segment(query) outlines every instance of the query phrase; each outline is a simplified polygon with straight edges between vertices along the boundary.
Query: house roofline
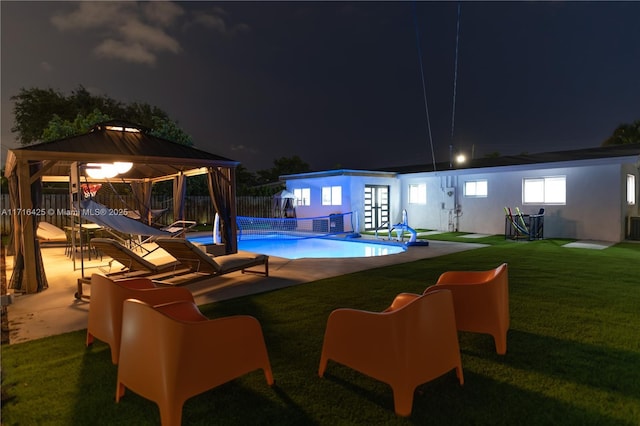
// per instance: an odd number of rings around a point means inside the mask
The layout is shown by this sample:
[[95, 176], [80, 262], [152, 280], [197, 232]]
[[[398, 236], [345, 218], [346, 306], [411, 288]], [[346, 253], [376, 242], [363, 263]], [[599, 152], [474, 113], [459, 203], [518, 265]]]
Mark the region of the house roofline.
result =
[[424, 164], [381, 168], [376, 171], [393, 171], [400, 174], [435, 172], [450, 172], [475, 169], [497, 168], [525, 166], [554, 164], [558, 167], [563, 167], [559, 164], [573, 164], [577, 162], [584, 164], [585, 161], [596, 162], [609, 160], [613, 158], [621, 158], [621, 161], [640, 161], [640, 143], [638, 144], [627, 144], [574, 150], [515, 155], [487, 158], [473, 159], [463, 165], [456, 165], [451, 167], [449, 162], [443, 162], [436, 164], [435, 171], [432, 164]]
[[311, 178], [339, 176], [355, 176], [378, 177], [388, 178], [389, 177], [396, 177], [398, 173], [390, 171], [361, 170], [347, 169], [336, 169], [338, 170], [333, 170], [314, 172], [286, 175], [282, 175], [278, 178], [281, 180], [290, 180]]

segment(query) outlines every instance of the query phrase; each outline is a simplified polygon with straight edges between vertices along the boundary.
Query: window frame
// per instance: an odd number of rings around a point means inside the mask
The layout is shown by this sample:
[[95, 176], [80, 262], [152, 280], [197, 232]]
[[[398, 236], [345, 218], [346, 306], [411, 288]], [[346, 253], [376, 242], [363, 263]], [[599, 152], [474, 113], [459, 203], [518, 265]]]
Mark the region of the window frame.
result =
[[[463, 193], [465, 198], [488, 198], [488, 179], [477, 179], [475, 180], [464, 181], [463, 189]], [[484, 183], [484, 187], [485, 191], [483, 194], [478, 194], [477, 188], [479, 183]], [[474, 184], [475, 190], [473, 194], [469, 194], [467, 185], [472, 183]]]
[[[566, 175], [556, 175], [554, 176], [547, 176], [523, 178], [522, 181], [522, 205], [567, 205]], [[537, 181], [542, 183], [542, 200], [527, 200], [527, 183], [532, 183]], [[548, 188], [549, 184], [558, 180], [562, 180], [563, 184], [563, 200], [561, 201], [556, 200], [550, 201], [551, 194], [547, 194], [553, 188]]]
[[[330, 186], [323, 186], [321, 192], [322, 197], [321, 200], [323, 206], [342, 206], [342, 186], [336, 185]], [[336, 201], [336, 197], [338, 200]]]
[[[293, 189], [293, 192], [296, 197], [296, 205], [299, 206], [310, 206], [311, 204], [311, 188], [309, 187], [304, 187], [302, 188], [297, 188]], [[307, 197], [305, 197], [305, 192], [307, 195]]]
[[[409, 183], [408, 186], [408, 204], [417, 205], [427, 205], [427, 183]], [[412, 188], [416, 188], [416, 192], [412, 192]], [[417, 196], [417, 200], [412, 199], [415, 196]]]
[[627, 174], [626, 185], [626, 193], [627, 205], [632, 206], [636, 205], [637, 201], [637, 180], [635, 174]]

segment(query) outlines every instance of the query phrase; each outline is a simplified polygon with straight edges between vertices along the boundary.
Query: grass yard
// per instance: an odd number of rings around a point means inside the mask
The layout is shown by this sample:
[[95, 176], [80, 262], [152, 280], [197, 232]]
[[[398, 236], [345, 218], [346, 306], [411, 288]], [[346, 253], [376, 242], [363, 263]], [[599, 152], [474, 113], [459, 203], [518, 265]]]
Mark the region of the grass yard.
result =
[[[183, 424], [188, 425], [552, 425], [640, 425], [640, 244], [624, 243], [601, 251], [560, 247], [567, 241], [549, 240], [530, 242], [505, 241], [501, 236], [476, 240], [490, 247], [337, 277], [280, 290], [200, 307], [209, 318], [240, 314], [254, 315], [262, 324], [276, 384], [268, 388], [261, 372], [255, 372], [188, 400], [183, 409]], [[453, 371], [417, 388], [412, 417], [395, 417], [391, 387], [330, 361], [325, 379], [318, 378], [317, 371], [325, 324], [330, 311], [343, 306], [380, 312], [401, 292], [420, 292], [444, 270], [488, 270], [503, 262], [509, 262], [511, 325], [506, 356], [497, 356], [491, 336], [459, 332], [465, 383], [460, 387]], [[85, 332], [78, 332], [2, 347], [2, 425], [159, 425], [157, 406], [128, 390], [119, 404], [114, 402], [117, 367], [111, 364], [108, 346], [98, 341], [89, 350], [84, 347]], [[455, 234], [432, 238], [456, 239]]]

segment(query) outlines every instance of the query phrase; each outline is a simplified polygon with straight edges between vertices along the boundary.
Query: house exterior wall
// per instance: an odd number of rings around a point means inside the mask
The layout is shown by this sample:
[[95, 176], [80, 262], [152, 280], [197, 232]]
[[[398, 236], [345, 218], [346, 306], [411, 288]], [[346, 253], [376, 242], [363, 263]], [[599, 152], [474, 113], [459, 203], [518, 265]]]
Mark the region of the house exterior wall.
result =
[[[309, 188], [311, 197], [310, 206], [296, 206], [297, 217], [312, 217], [325, 216], [336, 213], [344, 213], [353, 212], [357, 218], [360, 229], [355, 231], [362, 231], [364, 227], [364, 191], [365, 185], [388, 185], [390, 193], [390, 206], [397, 206], [401, 201], [401, 195], [399, 191], [400, 182], [394, 178], [370, 176], [366, 173], [362, 175], [353, 174], [330, 176], [315, 176], [307, 178], [299, 178], [288, 180], [286, 186], [288, 191], [292, 192], [296, 189]], [[322, 188], [328, 186], [342, 186], [342, 205], [322, 206]], [[397, 214], [401, 215], [401, 211]]]
[[[621, 198], [623, 201], [623, 208], [621, 212], [621, 219], [625, 226], [624, 225], [625, 238], [630, 230], [630, 217], [640, 217], [640, 161], [636, 164], [623, 164], [621, 170], [621, 178], [622, 182], [621, 185], [622, 191]], [[626, 191], [627, 191], [627, 175], [631, 175], [635, 176], [635, 204], [631, 205], [625, 202], [627, 197]]]
[[[388, 185], [390, 189], [390, 220], [392, 225], [401, 222], [403, 209], [407, 210], [409, 226], [413, 228], [488, 234], [503, 234], [505, 230], [505, 218], [504, 207], [519, 208], [525, 214], [534, 214], [544, 207], [544, 237], [612, 241], [620, 241], [625, 239], [630, 216], [640, 216], [640, 176], [638, 158], [624, 157], [522, 165], [452, 170], [379, 176], [353, 173], [335, 176], [315, 175], [307, 178], [299, 177], [287, 181], [287, 190], [306, 187], [311, 188], [311, 206], [298, 208], [298, 217], [324, 216], [333, 213], [357, 212], [360, 232], [364, 230], [364, 185]], [[562, 204], [524, 204], [523, 199], [523, 180], [527, 178], [558, 177], [566, 177], [566, 202]], [[343, 202], [341, 206], [321, 206], [321, 187], [333, 185], [342, 186]], [[469, 197], [464, 194], [465, 181], [487, 180], [488, 192], [487, 197]], [[409, 185], [426, 183], [426, 204], [409, 204]], [[636, 177], [636, 203], [632, 206], [627, 204], [627, 177], [630, 173]]]
[[[319, 178], [296, 179], [287, 183], [287, 190], [293, 193], [295, 189], [310, 188], [310, 206], [305, 206], [297, 205], [296, 210], [297, 217], [312, 217], [325, 216], [336, 213], [343, 213], [351, 211], [352, 199], [351, 182], [348, 176], [341, 175], [339, 176], [330, 176]], [[342, 186], [342, 205], [322, 205], [322, 188], [328, 186]]]
[[[536, 214], [540, 208], [545, 208], [544, 227], [544, 237], [568, 238], [616, 241], [624, 240], [627, 216], [638, 216], [638, 205], [628, 206], [626, 200], [626, 174], [639, 175], [635, 165], [608, 164], [568, 165], [561, 167], [551, 167], [547, 164], [517, 168], [509, 167], [404, 175], [400, 176], [402, 193], [407, 195], [409, 183], [427, 182], [427, 206], [408, 205], [405, 201], [410, 227], [462, 232], [494, 234], [504, 233], [505, 225], [504, 207], [519, 207], [524, 214]], [[554, 177], [563, 175], [566, 179], [566, 204], [523, 204], [523, 179], [529, 178]], [[488, 197], [465, 197], [464, 192], [465, 181], [487, 180]], [[451, 190], [455, 199], [453, 204], [446, 201]]]
[[[436, 230], [440, 230], [444, 231], [448, 230], [448, 221], [449, 217], [448, 210], [443, 208], [452, 198], [447, 195], [446, 187], [449, 188], [452, 183], [452, 176], [443, 176], [438, 173], [415, 173], [417, 174], [403, 175], [399, 178], [401, 183], [399, 189], [403, 196], [399, 210], [399, 216], [403, 208], [407, 210], [408, 225], [413, 228]], [[427, 198], [427, 205], [415, 204], [409, 204], [409, 185], [426, 183]]]
[[352, 176], [351, 181], [350, 188], [352, 196], [351, 209], [357, 217], [359, 228], [355, 231], [360, 232], [364, 231], [364, 227], [365, 219], [364, 214], [365, 202], [364, 198], [365, 186], [374, 185], [389, 186], [389, 197], [390, 219], [394, 223], [400, 222], [401, 212], [395, 207], [401, 204], [402, 195], [400, 191], [400, 181], [395, 178], [391, 178], [367, 176]]

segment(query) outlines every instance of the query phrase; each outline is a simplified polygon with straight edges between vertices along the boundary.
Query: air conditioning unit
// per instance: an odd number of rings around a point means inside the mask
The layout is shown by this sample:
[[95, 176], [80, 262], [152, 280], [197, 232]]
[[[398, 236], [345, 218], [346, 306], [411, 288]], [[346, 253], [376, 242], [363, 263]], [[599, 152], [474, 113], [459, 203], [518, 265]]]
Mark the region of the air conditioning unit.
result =
[[628, 234], [627, 238], [631, 240], [640, 240], [640, 217], [629, 217], [629, 221]]

